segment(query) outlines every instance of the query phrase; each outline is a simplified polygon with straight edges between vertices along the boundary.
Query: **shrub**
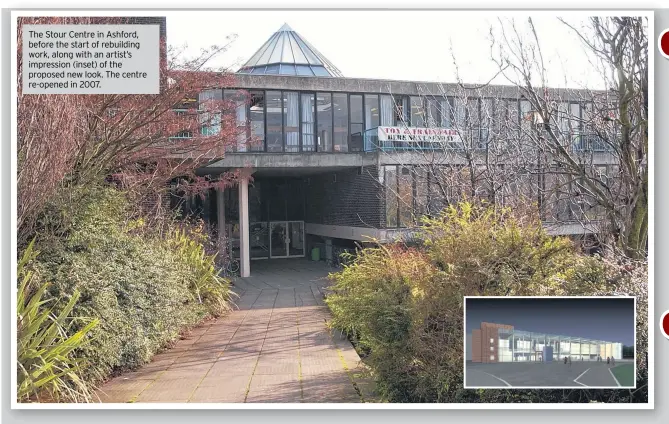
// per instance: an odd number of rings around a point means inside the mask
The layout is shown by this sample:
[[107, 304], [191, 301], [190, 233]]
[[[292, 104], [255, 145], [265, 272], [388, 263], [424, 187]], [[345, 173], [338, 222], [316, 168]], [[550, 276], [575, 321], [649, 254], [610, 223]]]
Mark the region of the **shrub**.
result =
[[37, 257], [33, 241], [25, 250], [17, 266], [17, 272], [19, 283], [17, 301], [17, 397], [19, 401], [32, 399], [40, 401], [44, 397], [55, 400], [88, 401], [91, 397], [90, 387], [79, 374], [89, 364], [74, 357], [73, 352], [83, 346], [87, 341], [86, 336], [98, 324], [98, 320], [90, 320], [78, 331], [69, 331], [73, 321], [69, 317], [80, 295], [76, 290], [70, 299], [57, 315], [53, 312], [55, 299], [44, 299], [49, 284], [34, 281], [35, 277], [29, 265]]
[[92, 363], [85, 376], [88, 381], [99, 382], [115, 372], [135, 368], [150, 361], [152, 355], [174, 342], [183, 330], [195, 325], [208, 316], [220, 314], [227, 310], [230, 297], [229, 283], [219, 278], [213, 264], [213, 256], [205, 254], [199, 241], [190, 237], [191, 233], [173, 229], [174, 224], [169, 222], [165, 226], [168, 230], [147, 227], [142, 217], [133, 215], [131, 207], [124, 193], [109, 187], [74, 188], [62, 202], [51, 206], [52, 214], [41, 221], [49, 223], [39, 241], [45, 253], [40, 256], [37, 266], [41, 274], [53, 283], [50, 289], [51, 295], [67, 297], [78, 291], [81, 295], [72, 311], [77, 316], [98, 318], [101, 323], [92, 331], [93, 341], [77, 351], [77, 356]]
[[611, 293], [615, 288], [610, 275], [617, 272], [605, 261], [578, 253], [569, 239], [547, 235], [539, 221], [524, 221], [513, 216], [510, 211], [476, 206], [465, 202], [446, 209], [440, 217], [423, 221], [421, 247], [409, 248], [400, 244], [363, 249], [353, 263], [340, 272], [331, 274], [333, 292], [326, 300], [333, 314], [331, 325], [348, 333], [363, 353], [368, 353], [366, 360], [372, 368], [380, 391], [386, 399], [395, 402], [519, 402], [582, 401], [595, 395], [584, 396], [578, 391], [528, 391], [464, 390], [463, 385], [463, 296], [512, 295], [590, 295]]
[[189, 288], [200, 304], [205, 304], [213, 315], [218, 316], [230, 311], [231, 297], [229, 282], [219, 276], [216, 261], [216, 254], [208, 255], [205, 250], [205, 245], [208, 236], [202, 231], [201, 225], [190, 230], [184, 228], [172, 230], [167, 239], [186, 267], [186, 271], [190, 276], [191, 284]]

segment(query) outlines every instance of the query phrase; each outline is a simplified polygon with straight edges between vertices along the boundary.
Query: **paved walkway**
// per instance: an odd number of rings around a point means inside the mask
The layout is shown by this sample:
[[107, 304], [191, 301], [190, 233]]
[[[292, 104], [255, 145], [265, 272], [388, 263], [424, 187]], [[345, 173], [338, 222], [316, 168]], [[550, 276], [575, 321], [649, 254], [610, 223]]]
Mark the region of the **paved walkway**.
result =
[[466, 379], [468, 388], [497, 387], [512, 387], [516, 388], [529, 387], [550, 387], [573, 388], [591, 387], [604, 388], [617, 388], [619, 385], [606, 362], [588, 361], [573, 361], [571, 365], [564, 364], [561, 360], [548, 363], [526, 362], [500, 363], [478, 363], [466, 362]]
[[236, 310], [221, 319], [209, 322], [193, 330], [188, 338], [179, 341], [174, 348], [155, 356], [154, 361], [136, 371], [127, 373], [113, 379], [101, 387], [98, 395], [102, 402], [222, 402], [355, 402], [368, 401], [373, 397], [369, 380], [361, 377], [360, 358], [347, 340], [327, 329], [326, 322], [329, 318], [329, 312], [323, 302], [323, 289], [327, 284], [328, 269], [323, 262], [310, 262], [304, 258], [251, 262], [252, 277], [235, 281], [235, 290], [239, 295]]

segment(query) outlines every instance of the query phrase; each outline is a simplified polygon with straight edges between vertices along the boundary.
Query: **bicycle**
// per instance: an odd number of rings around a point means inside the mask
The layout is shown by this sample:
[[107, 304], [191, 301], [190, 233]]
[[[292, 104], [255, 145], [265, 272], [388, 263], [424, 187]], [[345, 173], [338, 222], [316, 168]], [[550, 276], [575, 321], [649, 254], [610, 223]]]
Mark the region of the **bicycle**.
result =
[[221, 274], [225, 277], [234, 277], [239, 276], [240, 263], [238, 259], [229, 257], [225, 257], [222, 261], [221, 268]]
[[332, 259], [329, 264], [334, 267], [339, 268], [346, 264], [350, 263], [351, 259], [348, 255], [352, 254], [352, 250], [350, 249], [336, 246], [332, 246]]

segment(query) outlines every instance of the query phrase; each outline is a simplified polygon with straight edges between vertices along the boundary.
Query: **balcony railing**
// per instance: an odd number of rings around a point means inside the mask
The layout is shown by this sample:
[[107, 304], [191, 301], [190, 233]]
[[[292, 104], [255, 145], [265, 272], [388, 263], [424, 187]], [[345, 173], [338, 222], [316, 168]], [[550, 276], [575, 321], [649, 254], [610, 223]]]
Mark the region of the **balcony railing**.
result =
[[[438, 128], [432, 129], [436, 134], [424, 136], [415, 136], [405, 129], [397, 128], [401, 132], [394, 137], [386, 136], [380, 137], [382, 127], [377, 127], [352, 135], [352, 141], [359, 141], [355, 144], [362, 144], [362, 151], [368, 152], [379, 151], [389, 152], [394, 151], [433, 151], [449, 149], [463, 149], [467, 147], [471, 149], [485, 149], [492, 140], [490, 129], [486, 128], [478, 128], [463, 130], [444, 129]], [[612, 150], [612, 146], [596, 134], [588, 133], [580, 133], [578, 134], [564, 134], [564, 139], [571, 142], [571, 150], [578, 152], [590, 151], [595, 152], [608, 152]], [[502, 137], [497, 136], [496, 143], [503, 145], [504, 141]], [[447, 135], [439, 135], [440, 130]], [[360, 151], [355, 148], [350, 151]]]

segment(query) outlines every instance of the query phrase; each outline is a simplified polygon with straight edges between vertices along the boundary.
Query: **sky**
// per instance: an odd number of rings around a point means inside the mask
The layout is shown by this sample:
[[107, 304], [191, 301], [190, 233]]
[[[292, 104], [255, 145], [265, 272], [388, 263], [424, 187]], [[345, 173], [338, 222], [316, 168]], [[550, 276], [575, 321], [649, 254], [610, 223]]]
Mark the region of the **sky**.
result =
[[621, 343], [625, 345], [633, 345], [635, 323], [633, 298], [609, 298], [567, 299], [563, 298], [531, 299], [474, 299], [468, 298], [466, 306], [466, 332], [469, 336], [474, 328], [479, 328], [482, 321], [493, 323], [512, 325], [518, 330], [587, 338]]
[[[455, 57], [462, 80], [469, 83], [486, 83], [496, 74], [497, 67], [490, 59], [490, 25], [499, 25], [496, 12], [423, 11], [376, 11], [183, 11], [167, 15], [167, 32], [168, 44], [174, 46], [187, 45], [186, 53], [195, 53], [214, 44], [227, 45], [230, 36], [235, 37], [228, 51], [214, 61], [211, 65], [228, 67], [235, 70], [253, 55], [271, 35], [286, 23], [308, 41], [348, 77], [378, 79], [450, 82], [456, 81]], [[603, 83], [594, 70], [580, 41], [574, 33], [558, 20], [555, 14], [532, 12], [544, 56], [550, 86], [601, 89]], [[587, 16], [571, 14], [566, 17], [569, 22], [581, 27]], [[518, 28], [526, 28], [528, 14], [514, 14]], [[500, 76], [492, 83], [509, 84], [508, 80]]]

